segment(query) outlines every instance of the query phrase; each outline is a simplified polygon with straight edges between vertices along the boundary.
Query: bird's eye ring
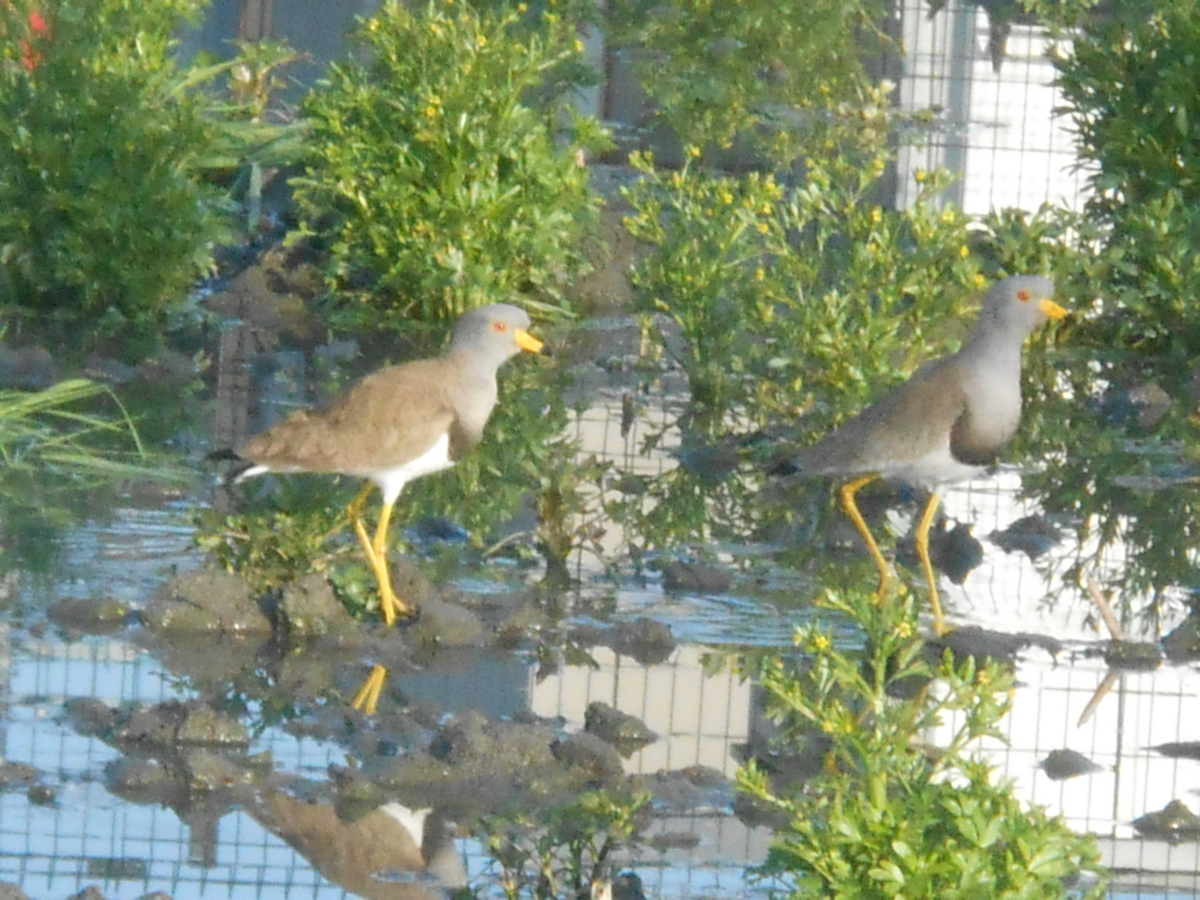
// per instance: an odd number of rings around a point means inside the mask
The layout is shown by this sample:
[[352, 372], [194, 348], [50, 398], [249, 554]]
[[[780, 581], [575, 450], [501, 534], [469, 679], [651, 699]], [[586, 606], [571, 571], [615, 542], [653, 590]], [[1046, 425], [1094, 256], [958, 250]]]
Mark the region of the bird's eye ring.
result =
[[505, 322], [494, 322], [493, 325], [494, 330], [498, 332], [502, 332], [506, 330], [507, 326]]
[[1021, 302], [1026, 303], [1031, 300], [1031, 295], [1028, 291], [1024, 290], [1019, 290], [1017, 293], [1017, 297]]

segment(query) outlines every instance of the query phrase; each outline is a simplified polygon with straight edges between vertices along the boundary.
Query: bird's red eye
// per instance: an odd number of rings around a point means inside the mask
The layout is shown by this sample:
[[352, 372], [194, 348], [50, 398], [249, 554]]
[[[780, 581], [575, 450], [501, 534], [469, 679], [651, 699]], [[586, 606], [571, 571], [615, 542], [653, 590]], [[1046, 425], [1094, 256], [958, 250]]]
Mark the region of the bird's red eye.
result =
[[1024, 290], [1019, 290], [1017, 293], [1017, 298], [1022, 302], [1029, 302], [1031, 299], [1031, 295], [1028, 291]]
[[494, 322], [493, 325], [494, 330], [498, 332], [502, 332], [506, 330], [507, 326], [505, 322]]

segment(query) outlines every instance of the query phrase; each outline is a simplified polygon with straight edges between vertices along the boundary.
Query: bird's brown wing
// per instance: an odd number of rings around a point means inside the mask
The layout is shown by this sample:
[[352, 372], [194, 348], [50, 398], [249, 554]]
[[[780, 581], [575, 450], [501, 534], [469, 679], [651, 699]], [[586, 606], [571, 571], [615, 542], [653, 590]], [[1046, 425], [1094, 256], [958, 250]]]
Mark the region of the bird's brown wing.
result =
[[298, 411], [274, 427], [253, 438], [237, 452], [242, 458], [278, 471], [298, 471], [359, 473], [404, 464], [427, 451], [454, 426], [455, 413], [446, 396], [448, 372], [443, 357], [410, 362], [380, 370], [359, 381], [342, 394], [316, 409]]
[[878, 401], [815, 444], [794, 454], [792, 469], [801, 475], [862, 474], [881, 471], [889, 464], [918, 458], [947, 444], [954, 425], [964, 413], [967, 403], [957, 357], [948, 357], [926, 365]]

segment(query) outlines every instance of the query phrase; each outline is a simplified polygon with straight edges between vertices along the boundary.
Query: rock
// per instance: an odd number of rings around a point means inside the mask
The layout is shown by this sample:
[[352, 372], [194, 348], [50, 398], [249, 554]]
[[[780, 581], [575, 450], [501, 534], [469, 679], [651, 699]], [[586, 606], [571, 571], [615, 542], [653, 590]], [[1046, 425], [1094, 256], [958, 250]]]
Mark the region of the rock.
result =
[[455, 765], [488, 752], [494, 747], [487, 733], [488, 718], [476, 710], [467, 710], [451, 719], [432, 742], [429, 751], [434, 757]]
[[1171, 801], [1161, 810], [1148, 813], [1134, 820], [1132, 824], [1138, 833], [1147, 837], [1167, 840], [1171, 843], [1179, 843], [1185, 840], [1197, 840], [1200, 836], [1200, 818], [1183, 802], [1177, 799]]
[[15, 762], [0, 762], [0, 789], [13, 785], [30, 786], [37, 783], [41, 777], [41, 773], [39, 769], [27, 763]]
[[663, 585], [666, 590], [700, 594], [714, 594], [726, 592], [731, 586], [733, 581], [732, 576], [728, 571], [701, 563], [681, 560], [668, 560], [662, 564]]
[[57, 369], [48, 351], [41, 346], [15, 348], [0, 344], [0, 388], [13, 388], [25, 390], [40, 390], [50, 386], [59, 380]]
[[220, 746], [245, 747], [249, 742], [249, 734], [245, 725], [209, 708], [199, 701], [168, 701], [154, 706], [137, 709], [120, 717], [111, 734], [112, 740], [161, 746], [194, 745], [198, 744]]
[[1023, 552], [1033, 561], [1048, 551], [1062, 539], [1058, 529], [1052, 525], [1041, 515], [1030, 515], [1017, 520], [1002, 531], [994, 531], [987, 538], [1006, 552]]
[[575, 734], [563, 740], [553, 742], [550, 746], [550, 751], [556, 760], [583, 773], [589, 784], [598, 787], [613, 784], [623, 777], [624, 771], [620, 755], [612, 745], [598, 737], [585, 732]]
[[28, 896], [16, 885], [8, 883], [0, 882], [0, 900], [29, 900]]
[[631, 622], [622, 622], [617, 624], [614, 638], [611, 644], [613, 650], [622, 655], [629, 656], [642, 665], [656, 665], [667, 661], [673, 653], [676, 646], [670, 626], [652, 619], [641, 617]]
[[616, 709], [609, 705], [598, 701], [589, 704], [585, 713], [585, 731], [613, 746], [623, 756], [627, 757], [637, 750], [657, 740], [659, 736], [646, 727], [640, 719]]
[[57, 794], [51, 787], [39, 784], [35, 784], [30, 786], [27, 791], [27, 798], [31, 804], [36, 806], [49, 807], [57, 806]]
[[175, 743], [180, 744], [194, 744], [247, 747], [251, 739], [247, 727], [241, 722], [231, 718], [197, 702], [185, 704], [186, 713], [176, 732]]
[[953, 584], [963, 585], [969, 573], [983, 562], [983, 548], [981, 542], [971, 534], [972, 524], [956, 523], [953, 528], [947, 529], [944, 519], [938, 529], [930, 535], [929, 551], [932, 564], [948, 576]]
[[136, 365], [134, 373], [136, 378], [158, 385], [186, 385], [199, 376], [196, 364], [192, 357], [179, 352], [164, 348], [158, 350], [154, 355], [143, 360]]
[[121, 630], [125, 627], [129, 608], [117, 600], [110, 597], [90, 600], [63, 599], [53, 604], [49, 610], [49, 616], [54, 622], [67, 631], [93, 635], [109, 635]]
[[66, 718], [71, 727], [80, 735], [104, 737], [117, 721], [117, 711], [95, 698], [68, 698], [63, 705]]
[[655, 808], [660, 811], [666, 809], [681, 812], [689, 812], [701, 809], [731, 809], [734, 799], [734, 790], [728, 778], [718, 770], [702, 766], [693, 766], [683, 770], [662, 771], [641, 777], [639, 784], [653, 795]]
[[134, 377], [135, 371], [133, 367], [112, 358], [93, 353], [88, 356], [84, 361], [82, 374], [88, 378], [108, 384], [119, 385], [126, 383]]
[[249, 784], [253, 782], [253, 773], [244, 766], [240, 766], [218, 753], [205, 749], [195, 749], [186, 753], [187, 787], [191, 795], [210, 793], [239, 784]]
[[289, 583], [283, 590], [278, 606], [279, 615], [285, 627], [295, 636], [307, 637], [322, 636], [338, 636], [361, 631], [361, 626], [351, 617], [337, 597], [327, 579], [318, 573], [310, 573], [298, 581]]
[[1187, 742], [1170, 742], [1154, 746], [1150, 748], [1167, 757], [1174, 758], [1200, 760], [1200, 742], [1191, 741]]
[[1126, 671], [1140, 672], [1153, 671], [1161, 666], [1163, 657], [1157, 645], [1146, 642], [1112, 640], [1109, 643], [1104, 655], [1105, 662], [1110, 668]]
[[1094, 773], [1105, 769], [1078, 752], [1068, 749], [1058, 749], [1050, 752], [1046, 758], [1039, 765], [1051, 780], [1063, 780], [1078, 776]]
[[200, 632], [271, 633], [271, 625], [246, 582], [235, 574], [217, 570], [202, 570], [174, 575], [155, 595], [143, 616], [146, 626], [157, 632]]
[[455, 603], [449, 603], [432, 594], [420, 604], [418, 620], [406, 630], [405, 635], [415, 646], [465, 647], [481, 646], [485, 643], [488, 632], [483, 623], [476, 613]]
[[151, 758], [140, 758], [122, 757], [107, 764], [105, 768], [106, 782], [113, 793], [126, 798], [141, 796], [158, 791], [171, 780], [165, 766], [158, 760]]
[[960, 663], [970, 657], [978, 667], [992, 660], [1006, 664], [1014, 663], [1019, 652], [1031, 646], [1038, 646], [1055, 656], [1061, 649], [1061, 643], [1055, 639], [1030, 633], [1019, 633], [1013, 634], [985, 629], [978, 626], [965, 626], [953, 630], [942, 636], [928, 640], [925, 648], [926, 658], [934, 665], [940, 662], [946, 649], [951, 650], [956, 661]]
[[429, 752], [436, 758], [458, 768], [461, 774], [513, 775], [538, 775], [546, 770], [554, 760], [549, 748], [555, 734], [546, 726], [491, 721], [480, 712], [469, 710], [452, 718], [432, 741]]

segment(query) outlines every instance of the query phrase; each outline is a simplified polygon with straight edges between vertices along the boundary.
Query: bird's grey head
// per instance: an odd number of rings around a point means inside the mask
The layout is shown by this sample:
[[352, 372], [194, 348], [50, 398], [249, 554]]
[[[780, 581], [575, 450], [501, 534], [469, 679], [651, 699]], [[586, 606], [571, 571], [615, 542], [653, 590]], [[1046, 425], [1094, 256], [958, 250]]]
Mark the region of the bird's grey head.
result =
[[479, 365], [496, 367], [520, 351], [539, 352], [542, 343], [529, 334], [531, 319], [525, 311], [511, 304], [493, 304], [469, 311], [460, 318], [456, 326], [449, 350], [451, 354], [466, 353]]
[[989, 330], [999, 329], [1020, 335], [1022, 339], [1048, 318], [1060, 319], [1068, 313], [1063, 307], [1053, 301], [1054, 283], [1049, 277], [1038, 275], [1023, 275], [1006, 278], [993, 285], [984, 298], [980, 326]]

